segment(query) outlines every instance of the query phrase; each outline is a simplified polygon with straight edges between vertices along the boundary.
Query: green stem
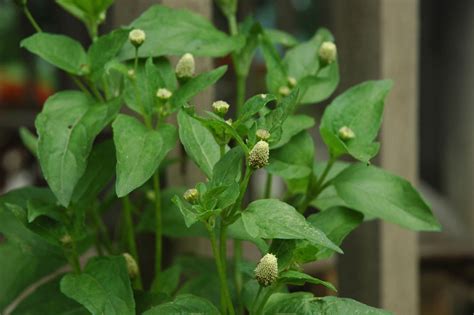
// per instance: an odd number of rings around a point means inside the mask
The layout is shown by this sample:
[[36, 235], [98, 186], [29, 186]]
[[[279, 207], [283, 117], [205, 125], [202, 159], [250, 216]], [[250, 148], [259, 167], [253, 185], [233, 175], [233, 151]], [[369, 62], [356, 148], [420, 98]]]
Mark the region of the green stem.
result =
[[252, 304], [251, 309], [251, 315], [254, 311], [255, 313], [255, 310], [257, 306], [258, 300], [260, 296], [263, 289], [263, 287], [259, 285], [259, 288], [255, 297]]
[[96, 98], [100, 101], [103, 102], [105, 102], [105, 100], [101, 93], [100, 93], [96, 87], [93, 83], [89, 83], [88, 85], [91, 90]]
[[228, 309], [230, 315], [235, 315], [235, 314], [227, 284], [227, 279], [224, 267], [223, 268], [222, 259], [217, 244], [215, 233], [209, 226], [207, 231], [209, 231], [212, 249], [215, 260], [220, 282], [221, 290], [221, 309], [224, 314], [226, 314]]
[[96, 206], [91, 207], [91, 212], [92, 218], [96, 227], [97, 232], [100, 237], [100, 239], [105, 247], [108, 253], [112, 253], [113, 252], [112, 245], [110, 238], [108, 234], [107, 228], [102, 219], [100, 215]]
[[264, 307], [266, 303], [275, 290], [277, 289], [279, 285], [277, 284], [274, 285], [268, 288], [260, 304], [255, 313], [257, 315], [258, 315], [262, 314]]
[[135, 75], [137, 74], [138, 62], [138, 47], [135, 47], [134, 65], [134, 69]]
[[232, 217], [238, 210], [242, 208], [242, 202], [250, 180], [253, 171], [247, 164], [244, 177], [240, 185], [240, 191], [239, 196], [233, 207], [229, 216], [230, 217]]
[[26, 5], [23, 6], [23, 11], [28, 20], [35, 30], [35, 31], [39, 33], [43, 31], [42, 30], [34, 18]]
[[234, 267], [234, 282], [236, 290], [238, 305], [238, 312], [239, 314], [243, 314], [243, 305], [241, 295], [243, 281], [241, 271], [240, 273], [240, 269], [242, 258], [242, 244], [241, 240], [234, 239], [233, 243], [234, 247], [234, 253], [233, 257]]
[[272, 188], [272, 184], [273, 180], [272, 174], [268, 173], [267, 174], [266, 184], [265, 186], [264, 199], [267, 199], [271, 197]]
[[92, 97], [92, 94], [90, 92], [80, 80], [76, 76], [69, 74], [70, 77], [73, 81], [79, 88], [79, 89], [87, 95], [91, 97]]
[[155, 195], [155, 278], [155, 282], [158, 281], [159, 274], [161, 273], [162, 265], [162, 215], [160, 189], [159, 176], [158, 172], [153, 175], [153, 184]]
[[[238, 74], [237, 72], [236, 79], [236, 98], [237, 112], [240, 117], [242, 109], [245, 100], [246, 84], [247, 75]], [[238, 58], [234, 58], [234, 60], [236, 59]], [[235, 60], [234, 63], [235, 65]]]
[[225, 154], [225, 144], [220, 144], [220, 158], [222, 158]]
[[[126, 240], [128, 249], [130, 253], [139, 266], [139, 258], [137, 249], [133, 224], [132, 213], [132, 208], [129, 197], [127, 196], [123, 198], [123, 212], [125, 228]], [[137, 288], [142, 289], [141, 275], [137, 275], [136, 282]]]
[[77, 245], [75, 240], [73, 239], [72, 238], [71, 249], [70, 262], [72, 267], [75, 273], [81, 273], [81, 269], [78, 252], [77, 251]]
[[233, 35], [237, 35], [238, 33], [238, 29], [237, 22], [235, 14], [228, 16], [227, 17], [229, 29], [230, 34]]

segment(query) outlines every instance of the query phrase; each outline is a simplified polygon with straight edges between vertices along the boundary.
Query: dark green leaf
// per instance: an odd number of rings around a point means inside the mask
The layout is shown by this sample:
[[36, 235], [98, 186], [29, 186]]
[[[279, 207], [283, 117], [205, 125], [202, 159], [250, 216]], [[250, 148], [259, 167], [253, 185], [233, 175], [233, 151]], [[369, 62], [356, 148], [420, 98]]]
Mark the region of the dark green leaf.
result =
[[158, 131], [149, 129], [133, 117], [120, 113], [112, 125], [114, 134], [114, 141], [116, 149], [117, 159], [117, 168], [116, 191], [118, 197], [123, 197], [142, 185], [155, 173], [164, 157], [163, 150], [163, 139]]
[[292, 138], [290, 142], [278, 149], [271, 151], [269, 164], [266, 168], [270, 173], [287, 179], [301, 178], [309, 176], [312, 172], [311, 168], [313, 164], [314, 156], [314, 144], [312, 138], [307, 131], [303, 131]]
[[38, 140], [36, 136], [26, 128], [22, 126], [19, 130], [20, 137], [23, 143], [28, 150], [36, 157], [37, 157], [37, 150]]
[[126, 265], [125, 260], [122, 256], [110, 256], [108, 257], [95, 257], [90, 260], [84, 270], [81, 274], [69, 274], [63, 277], [60, 284], [61, 290], [64, 294], [82, 304], [90, 312], [94, 315], [111, 314], [135, 315], [135, 304]]
[[171, 201], [177, 206], [181, 213], [184, 219], [186, 226], [189, 228], [199, 220], [198, 216], [193, 209], [191, 205], [186, 202], [181, 200], [182, 199], [178, 196], [174, 196]]
[[[181, 55], [187, 53], [191, 53], [197, 56], [224, 56], [237, 49], [240, 49], [244, 43], [242, 37], [230, 37], [215, 28], [208, 20], [203, 17], [186, 10], [179, 10], [160, 5], [155, 5], [151, 7], [132, 23], [132, 27], [144, 30], [147, 38], [145, 42], [140, 48], [139, 52], [142, 57], [169, 55]], [[123, 54], [123, 58], [133, 58], [134, 54], [134, 47], [131, 45], [126, 45]]]
[[96, 81], [100, 79], [105, 70], [105, 65], [111, 60], [115, 58], [127, 40], [130, 29], [117, 29], [109, 33], [100, 37], [94, 42], [93, 42], [88, 51], [88, 56], [90, 64], [91, 72], [91, 76], [94, 81]]
[[75, 186], [86, 170], [87, 160], [95, 138], [114, 117], [120, 108], [120, 100], [116, 99], [105, 104], [97, 104], [90, 98], [80, 92], [72, 91], [63, 91], [54, 95], [47, 100], [42, 112], [38, 115], [35, 123], [39, 137], [38, 148], [39, 159], [44, 176], [54, 194], [63, 206], [68, 206], [72, 196]]
[[200, 314], [219, 315], [220, 313], [213, 304], [209, 301], [205, 299], [189, 294], [183, 294], [177, 296], [174, 301], [162, 304], [158, 306], [152, 308], [144, 313], [142, 315], [150, 315], [173, 314]]
[[56, 2], [68, 12], [83, 22], [87, 25], [97, 23], [101, 20], [101, 15], [105, 13], [108, 8], [113, 2], [113, 0], [56, 0]]
[[283, 271], [279, 276], [278, 279], [284, 283], [288, 284], [297, 285], [303, 285], [306, 283], [316, 284], [325, 286], [325, 287], [337, 292], [337, 289], [330, 283], [313, 277], [307, 274], [298, 271], [292, 270], [285, 270], [287, 271]]
[[172, 296], [178, 287], [180, 278], [181, 270], [181, 266], [176, 264], [168, 268], [160, 272], [160, 273], [152, 285], [152, 290], [155, 292], [161, 292], [166, 294]]
[[[392, 85], [391, 81], [367, 81], [367, 82], [354, 86], [336, 98], [326, 109], [323, 115], [320, 128], [321, 135], [326, 144], [329, 148], [333, 156], [337, 157], [343, 154], [347, 153], [359, 160], [367, 163], [378, 152], [379, 144], [373, 142], [377, 135], [381, 124], [384, 104], [384, 100]], [[350, 128], [355, 134], [355, 138], [345, 142], [339, 138], [338, 133], [343, 126]]]
[[261, 37], [261, 47], [265, 61], [266, 66], [267, 70], [266, 77], [266, 82], [267, 88], [272, 94], [278, 95], [279, 88], [288, 84], [287, 80], [288, 76], [280, 56], [267, 35], [263, 34]]
[[311, 293], [301, 292], [295, 293], [277, 293], [272, 295], [266, 304], [264, 309], [264, 313], [269, 315], [278, 314], [289, 313], [293, 314], [310, 315], [316, 314], [321, 315], [345, 315], [349, 314], [378, 315], [389, 315], [390, 313], [383, 310], [374, 308], [363, 304], [351, 299], [329, 296], [322, 298], [316, 298]]
[[173, 95], [171, 101], [173, 105], [177, 108], [184, 106], [191, 98], [215, 83], [222, 77], [227, 70], [227, 66], [222, 66], [211, 71], [203, 73], [191, 79], [181, 86]]
[[341, 252], [340, 248], [330, 241], [324, 233], [318, 229], [310, 225], [301, 214], [297, 212], [295, 208], [285, 203], [275, 199], [263, 199], [250, 203], [246, 210], [242, 211], [242, 220], [246, 230], [253, 237], [258, 237], [268, 239], [302, 239], [307, 240], [313, 244], [319, 245]]
[[314, 126], [315, 124], [314, 118], [306, 115], [289, 115], [282, 125], [282, 130], [281, 137], [279, 141], [270, 145], [270, 149], [276, 149], [284, 145], [290, 141], [290, 139], [302, 131], [310, 128]]
[[235, 147], [227, 152], [214, 166], [213, 171], [213, 176], [211, 182], [211, 187], [215, 187], [224, 186], [230, 185], [240, 180], [241, 175], [242, 163], [244, 155], [240, 147]]
[[438, 231], [442, 228], [439, 223], [433, 215], [430, 208], [411, 184], [402, 178], [391, 174], [383, 170], [373, 166], [369, 166], [359, 163], [350, 166], [343, 171], [333, 179], [332, 183], [336, 189], [338, 196], [351, 208], [359, 211], [370, 217], [376, 217], [399, 225], [406, 228], [419, 231]]
[[78, 303], [61, 293], [59, 285], [59, 279], [55, 279], [40, 286], [23, 300], [21, 302], [14, 310], [11, 314], [14, 315], [43, 315], [47, 314], [64, 315], [85, 315], [90, 314], [87, 310]]
[[278, 103], [275, 109], [271, 111], [264, 117], [264, 121], [263, 126], [258, 127], [263, 128], [269, 131], [271, 135], [269, 141], [271, 143], [276, 143], [280, 140], [282, 133], [282, 125], [290, 114], [295, 110], [299, 93], [299, 89], [294, 89], [289, 95], [281, 99]]
[[287, 47], [292, 47], [298, 44], [298, 40], [290, 34], [280, 30], [276, 29], [265, 29], [265, 32], [267, 36], [271, 42], [276, 44], [280, 44]]
[[219, 146], [215, 141], [214, 137], [208, 129], [201, 125], [201, 123], [182, 110], [181, 109], [178, 115], [179, 135], [181, 141], [188, 155], [192, 159], [208, 178], [212, 178], [212, 170], [214, 166], [220, 158], [219, 153]]
[[45, 202], [41, 200], [35, 199], [29, 199], [27, 203], [28, 217], [28, 223], [33, 222], [37, 217], [42, 216], [46, 216], [53, 219], [57, 221], [61, 221], [63, 213], [63, 209], [54, 203], [49, 202]]
[[[361, 213], [342, 207], [334, 207], [308, 217], [307, 221], [311, 224], [325, 233], [331, 241], [338, 245], [341, 245], [344, 238], [358, 226], [363, 222], [363, 216]], [[331, 257], [334, 251], [322, 247], [309, 244], [307, 241], [298, 241], [294, 254], [294, 260], [299, 263], [305, 263], [317, 260], [325, 259]]]
[[246, 121], [265, 107], [265, 105], [272, 101], [276, 100], [276, 97], [273, 95], [263, 94], [259, 94], [252, 97], [245, 102], [241, 110], [241, 114], [237, 122], [235, 123], [242, 123]]
[[268, 245], [262, 238], [256, 237], [251, 236], [247, 231], [244, 226], [242, 220], [237, 220], [232, 224], [228, 226], [228, 237], [234, 239], [248, 241], [253, 243], [257, 246], [261, 253], [267, 253], [268, 251]]
[[251, 64], [257, 47], [259, 43], [259, 36], [262, 32], [262, 28], [260, 24], [250, 18], [245, 20], [242, 24], [240, 28], [240, 34], [244, 35], [245, 39], [245, 45], [239, 51], [235, 52], [235, 58], [239, 61], [235, 64], [236, 68], [236, 72], [240, 75], [245, 77], [248, 75]]
[[162, 303], [170, 301], [171, 299], [169, 296], [163, 293], [156, 293], [149, 291], [142, 291], [134, 290], [134, 297], [136, 305], [136, 314], [142, 314], [149, 309]]
[[310, 104], [320, 102], [326, 100], [336, 89], [339, 83], [339, 67], [337, 61], [336, 61], [318, 71], [317, 75], [310, 75], [303, 78], [298, 82], [297, 87], [301, 89], [301, 97], [299, 101], [302, 104]]
[[79, 75], [85, 74], [84, 70], [88, 63], [87, 55], [80, 43], [64, 35], [58, 35], [41, 32], [33, 35], [23, 40], [20, 45], [28, 50], [44, 59], [55, 66], [69, 73]]

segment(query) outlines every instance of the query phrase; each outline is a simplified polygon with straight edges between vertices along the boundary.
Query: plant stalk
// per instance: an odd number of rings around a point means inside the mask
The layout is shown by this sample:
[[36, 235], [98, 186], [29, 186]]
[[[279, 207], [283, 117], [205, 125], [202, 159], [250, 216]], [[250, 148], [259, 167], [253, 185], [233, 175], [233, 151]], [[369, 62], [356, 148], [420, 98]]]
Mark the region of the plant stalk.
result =
[[[135, 234], [133, 225], [132, 212], [132, 208], [130, 200], [128, 196], [127, 196], [122, 199], [123, 201], [123, 213], [125, 228], [127, 247], [130, 253], [135, 260], [138, 265], [140, 266], [138, 253], [136, 245]], [[139, 274], [136, 279], [136, 284], [139, 289], [143, 288], [142, 287], [141, 275]]]
[[154, 277], [155, 282], [158, 281], [159, 275], [162, 269], [162, 218], [161, 199], [161, 195], [159, 179], [159, 174], [155, 173], [153, 176], [153, 184], [155, 196], [155, 279]]
[[35, 31], [39, 33], [43, 31], [42, 30], [32, 15], [30, 11], [26, 5], [23, 6], [23, 11], [28, 20], [35, 30]]
[[267, 177], [265, 186], [264, 199], [269, 199], [271, 196], [272, 188], [273, 178], [272, 174], [268, 173], [267, 172]]

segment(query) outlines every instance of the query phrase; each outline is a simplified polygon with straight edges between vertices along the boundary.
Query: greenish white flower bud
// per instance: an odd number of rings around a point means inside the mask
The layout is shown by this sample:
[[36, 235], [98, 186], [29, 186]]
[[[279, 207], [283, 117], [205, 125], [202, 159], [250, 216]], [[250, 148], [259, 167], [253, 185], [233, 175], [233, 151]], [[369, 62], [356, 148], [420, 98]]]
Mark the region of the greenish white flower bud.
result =
[[335, 61], [337, 56], [337, 50], [336, 45], [332, 42], [326, 41], [321, 44], [319, 52], [319, 56], [322, 61], [327, 64], [329, 64]]
[[133, 80], [134, 78], [135, 80], [136, 76], [134, 69], [129, 69], [127, 73], [129, 78]]
[[269, 159], [269, 145], [266, 141], [260, 140], [255, 145], [252, 149], [249, 154], [249, 164], [252, 168], [257, 169], [264, 167], [268, 165]]
[[287, 86], [281, 86], [278, 91], [278, 93], [282, 96], [288, 96], [291, 92], [290, 88]]
[[143, 30], [139, 29], [135, 29], [129, 32], [129, 42], [137, 48], [141, 46], [144, 42], [146, 38], [145, 32]]
[[263, 129], [258, 129], [256, 132], [256, 136], [259, 140], [263, 140], [266, 141], [270, 138], [270, 134], [267, 130]]
[[122, 255], [125, 259], [128, 273], [129, 277], [133, 279], [139, 275], [139, 268], [136, 261], [135, 260], [129, 253], [123, 253]]
[[278, 276], [278, 266], [277, 257], [274, 255], [269, 253], [262, 257], [260, 261], [255, 269], [255, 277], [257, 281], [261, 286], [266, 287], [271, 285], [277, 280]]
[[193, 188], [190, 189], [189, 189], [183, 194], [183, 198], [188, 202], [192, 204], [196, 204], [198, 202], [199, 198], [199, 193], [197, 189]]
[[220, 116], [224, 116], [228, 111], [230, 107], [230, 106], [227, 102], [220, 100], [218, 101], [213, 102], [212, 107], [214, 113], [220, 115]]
[[195, 73], [195, 61], [193, 55], [189, 53], [185, 53], [178, 62], [175, 69], [176, 75], [179, 79], [180, 78], [184, 79], [193, 77]]
[[262, 99], [266, 99], [267, 95], [268, 94], [260, 94], [260, 98]]
[[289, 87], [290, 86], [291, 87], [295, 87], [297, 84], [297, 80], [293, 77], [289, 76], [287, 79]]
[[355, 138], [355, 134], [353, 131], [353, 130], [346, 126], [344, 126], [339, 129], [338, 134], [339, 138], [344, 141], [347, 141]]
[[172, 97], [172, 92], [165, 88], [159, 88], [157, 91], [156, 95], [159, 99], [163, 100], [167, 100]]
[[71, 235], [69, 234], [65, 234], [61, 237], [60, 241], [63, 246], [70, 246], [68, 245], [72, 244], [72, 240], [73, 242]]
[[230, 118], [225, 121], [229, 126], [232, 126], [233, 122], [234, 121]]

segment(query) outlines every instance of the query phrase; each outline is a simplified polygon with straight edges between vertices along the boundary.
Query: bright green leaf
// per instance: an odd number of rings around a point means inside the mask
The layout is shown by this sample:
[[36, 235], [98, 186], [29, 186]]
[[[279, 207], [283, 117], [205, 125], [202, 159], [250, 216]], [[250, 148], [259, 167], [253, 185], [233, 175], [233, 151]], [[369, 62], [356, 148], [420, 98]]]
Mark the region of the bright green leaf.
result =
[[241, 114], [236, 123], [242, 123], [246, 121], [265, 107], [265, 105], [272, 101], [276, 100], [276, 97], [274, 95], [264, 94], [259, 94], [252, 97], [245, 102], [241, 110]]
[[150, 315], [173, 314], [200, 314], [219, 315], [220, 313], [216, 307], [209, 301], [203, 298], [198, 297], [190, 294], [181, 294], [176, 297], [174, 301], [162, 304], [158, 306], [152, 308], [144, 313], [142, 315]]
[[270, 149], [276, 149], [288, 143], [294, 136], [298, 134], [302, 131], [311, 128], [315, 125], [315, 121], [312, 117], [305, 115], [289, 115], [282, 125], [282, 131], [280, 140], [278, 142], [270, 144]]
[[19, 134], [22, 141], [26, 148], [36, 157], [37, 157], [37, 150], [38, 140], [36, 136], [30, 131], [26, 128], [22, 126], [19, 130]]
[[63, 206], [68, 206], [72, 196], [75, 186], [86, 170], [87, 160], [95, 138], [114, 117], [120, 108], [120, 100], [116, 99], [104, 104], [96, 104], [95, 101], [80, 92], [74, 91], [63, 91], [54, 95], [47, 100], [42, 112], [38, 115], [35, 123], [39, 137], [38, 148], [39, 159], [44, 176], [51, 189]]
[[313, 284], [322, 285], [334, 291], [335, 292], [337, 292], [337, 289], [330, 283], [313, 277], [307, 274], [298, 271], [292, 270], [288, 270], [281, 272], [278, 278], [278, 279], [284, 283], [288, 284], [297, 285], [304, 285], [305, 283], [309, 283]]
[[77, 75], [81, 75], [85, 74], [84, 70], [88, 63], [87, 55], [81, 44], [73, 39], [63, 35], [58, 35], [41, 32], [33, 35], [23, 40], [20, 45], [35, 54], [57, 67], [69, 73]]

